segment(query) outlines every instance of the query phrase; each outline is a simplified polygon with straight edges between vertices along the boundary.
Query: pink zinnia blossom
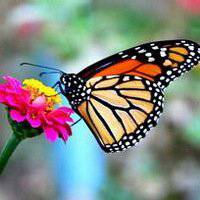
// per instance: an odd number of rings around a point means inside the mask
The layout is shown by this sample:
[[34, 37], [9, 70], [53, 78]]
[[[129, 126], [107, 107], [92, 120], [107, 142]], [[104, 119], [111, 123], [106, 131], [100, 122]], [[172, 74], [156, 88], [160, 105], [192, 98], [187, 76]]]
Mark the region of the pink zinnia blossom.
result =
[[[9, 76], [4, 76], [3, 78], [6, 82], [0, 85], [0, 102], [8, 107], [12, 120], [19, 122], [27, 121], [31, 127], [36, 128], [42, 128], [46, 137], [50, 141], [55, 141], [59, 137], [66, 141], [71, 134], [72, 134], [71, 129], [68, 123], [73, 122], [72, 118], [70, 116], [73, 112], [73, 110], [66, 107], [62, 107], [55, 109], [54, 106], [60, 99], [55, 95], [49, 96], [49, 93], [57, 93], [53, 89], [48, 87], [44, 85], [40, 82], [36, 80], [30, 79], [25, 80], [25, 86], [18, 80]], [[45, 96], [45, 92], [48, 94]]]

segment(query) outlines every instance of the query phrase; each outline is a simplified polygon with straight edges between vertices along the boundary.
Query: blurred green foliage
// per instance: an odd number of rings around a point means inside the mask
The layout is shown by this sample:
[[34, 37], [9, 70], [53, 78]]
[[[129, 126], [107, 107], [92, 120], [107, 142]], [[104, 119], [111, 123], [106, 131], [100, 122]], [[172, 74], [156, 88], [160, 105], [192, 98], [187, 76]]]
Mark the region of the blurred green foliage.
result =
[[193, 17], [191, 16], [188, 20], [186, 31], [186, 35], [187, 35], [195, 40], [199, 40], [200, 34], [200, 23], [199, 16], [193, 16]]
[[44, 30], [43, 41], [45, 43], [51, 48], [53, 48], [58, 57], [64, 59], [70, 59], [76, 56], [83, 51], [85, 47], [92, 42], [97, 42], [100, 44], [104, 45], [107, 50], [114, 52], [123, 48], [128, 48], [134, 46], [134, 44], [145, 39], [150, 33], [153, 38], [163, 27], [162, 21], [151, 15], [145, 15], [139, 11], [135, 11], [131, 8], [125, 7], [117, 7], [114, 9], [107, 7], [100, 8], [90, 5], [85, 4], [81, 6], [78, 6], [74, 9], [70, 8], [69, 3], [60, 4], [58, 1], [52, 1], [50, 5], [48, 1], [39, 2], [41, 1], [36, 1], [39, 8], [45, 15], [48, 22]]

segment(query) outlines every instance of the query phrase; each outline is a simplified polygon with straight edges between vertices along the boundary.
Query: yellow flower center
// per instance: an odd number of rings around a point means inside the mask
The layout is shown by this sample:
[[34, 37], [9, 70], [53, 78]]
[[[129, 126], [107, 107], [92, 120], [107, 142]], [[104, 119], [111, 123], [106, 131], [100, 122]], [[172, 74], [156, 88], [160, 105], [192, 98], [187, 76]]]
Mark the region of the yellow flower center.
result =
[[31, 99], [34, 100], [38, 97], [43, 96], [45, 96], [46, 100], [47, 108], [48, 110], [52, 110], [54, 108], [55, 104], [61, 103], [61, 96], [52, 88], [43, 84], [43, 83], [38, 80], [34, 79], [25, 79], [23, 82], [23, 87], [31, 92]]

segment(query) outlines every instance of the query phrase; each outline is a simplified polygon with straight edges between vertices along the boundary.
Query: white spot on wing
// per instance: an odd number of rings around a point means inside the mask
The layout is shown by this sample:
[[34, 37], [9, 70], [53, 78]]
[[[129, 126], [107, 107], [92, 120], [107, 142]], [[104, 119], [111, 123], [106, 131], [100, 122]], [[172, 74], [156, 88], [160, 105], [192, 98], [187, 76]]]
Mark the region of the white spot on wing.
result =
[[147, 50], [143, 49], [139, 51], [137, 52], [139, 53], [145, 53], [146, 51]]
[[151, 57], [147, 60], [150, 62], [152, 62], [156, 60], [152, 57]]
[[161, 57], [165, 57], [166, 55], [167, 54], [163, 51], [160, 52]]
[[155, 50], [159, 49], [159, 47], [157, 46], [153, 46], [152, 49]]
[[145, 56], [150, 57], [153, 55], [149, 52], [145, 54]]
[[123, 55], [122, 58], [124, 58], [128, 57], [127, 53], [126, 55]]
[[132, 56], [132, 59], [136, 59], [136, 56]]

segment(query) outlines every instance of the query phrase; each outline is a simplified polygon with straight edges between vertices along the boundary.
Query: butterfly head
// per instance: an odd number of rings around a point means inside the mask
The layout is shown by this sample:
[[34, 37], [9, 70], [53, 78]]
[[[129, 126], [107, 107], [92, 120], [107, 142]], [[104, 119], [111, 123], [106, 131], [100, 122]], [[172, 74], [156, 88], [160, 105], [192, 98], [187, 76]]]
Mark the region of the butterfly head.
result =
[[62, 85], [66, 87], [67, 86], [71, 87], [70, 86], [71, 80], [69, 79], [71, 79], [69, 74], [65, 73], [63, 73], [60, 78], [60, 82]]
[[87, 98], [87, 96], [85, 82], [83, 79], [76, 74], [69, 74], [63, 73], [60, 78], [60, 82], [63, 87], [63, 91], [62, 92], [64, 96], [66, 96], [70, 103], [73, 107], [74, 108]]
[[83, 79], [82, 79], [75, 74], [71, 74], [63, 73], [60, 78], [60, 83], [66, 88], [70, 90], [70, 89], [72, 90], [78, 87], [84, 83]]

